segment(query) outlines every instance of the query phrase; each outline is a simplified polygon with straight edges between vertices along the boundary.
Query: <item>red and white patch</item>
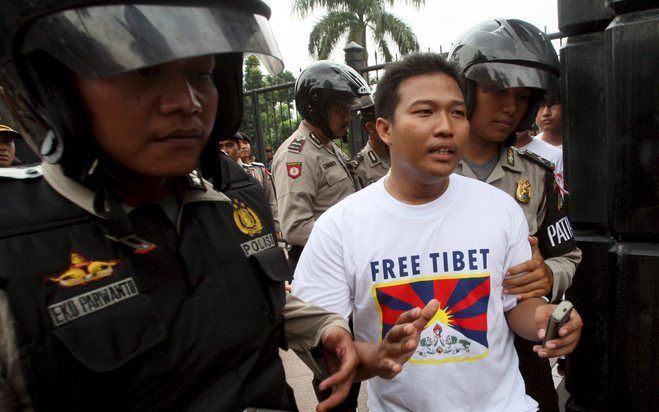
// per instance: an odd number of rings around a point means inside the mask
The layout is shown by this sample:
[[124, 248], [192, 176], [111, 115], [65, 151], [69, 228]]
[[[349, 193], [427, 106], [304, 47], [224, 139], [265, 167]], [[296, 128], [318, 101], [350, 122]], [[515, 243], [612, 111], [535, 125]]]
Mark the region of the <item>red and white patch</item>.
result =
[[301, 175], [302, 163], [300, 162], [293, 162], [291, 163], [286, 163], [288, 175], [290, 178], [295, 179], [299, 178]]

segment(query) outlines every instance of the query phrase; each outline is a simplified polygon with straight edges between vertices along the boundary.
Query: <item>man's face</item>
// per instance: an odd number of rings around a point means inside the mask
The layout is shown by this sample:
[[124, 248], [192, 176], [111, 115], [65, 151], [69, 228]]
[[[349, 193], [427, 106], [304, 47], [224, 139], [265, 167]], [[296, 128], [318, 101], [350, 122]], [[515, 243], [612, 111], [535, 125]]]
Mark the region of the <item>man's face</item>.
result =
[[6, 133], [0, 133], [0, 167], [10, 167], [13, 162], [15, 154], [15, 149], [14, 138], [12, 134]]
[[494, 143], [498, 144], [504, 142], [511, 133], [516, 130], [526, 111], [531, 92], [529, 88], [514, 88], [495, 90], [488, 90], [484, 89], [479, 85], [476, 90], [475, 99], [475, 108], [470, 120], [471, 130], [470, 137], [475, 140], [485, 143]]
[[148, 177], [171, 177], [185, 175], [195, 168], [214, 124], [218, 102], [218, 93], [213, 78], [215, 59], [211, 55], [186, 59], [103, 78], [89, 79], [77, 78], [77, 86], [88, 111], [93, 134], [104, 153], [120, 168], [132, 174]]
[[240, 150], [238, 141], [233, 139], [226, 139], [228, 140], [223, 140], [219, 142], [219, 148], [225, 152], [230, 157], [237, 162], [240, 157]]
[[350, 121], [350, 109], [348, 105], [334, 102], [332, 102], [327, 105], [328, 117], [328, 123], [333, 135], [329, 138], [341, 138], [347, 134]]
[[251, 147], [250, 143], [245, 140], [240, 140], [239, 143], [239, 156], [242, 161], [246, 163], [250, 163], [250, 157]]
[[543, 104], [540, 108], [536, 117], [536, 122], [540, 127], [542, 131], [547, 131], [551, 133], [560, 133], [562, 126], [562, 106], [559, 102], [551, 105], [547, 104]]
[[466, 117], [466, 108], [463, 95], [455, 80], [443, 73], [433, 73], [409, 78], [400, 83], [397, 92], [399, 100], [395, 110], [393, 119], [378, 118], [376, 125], [379, 136], [390, 148], [392, 170], [409, 180], [430, 184], [440, 184], [452, 173], [460, 159], [469, 134], [469, 123]]

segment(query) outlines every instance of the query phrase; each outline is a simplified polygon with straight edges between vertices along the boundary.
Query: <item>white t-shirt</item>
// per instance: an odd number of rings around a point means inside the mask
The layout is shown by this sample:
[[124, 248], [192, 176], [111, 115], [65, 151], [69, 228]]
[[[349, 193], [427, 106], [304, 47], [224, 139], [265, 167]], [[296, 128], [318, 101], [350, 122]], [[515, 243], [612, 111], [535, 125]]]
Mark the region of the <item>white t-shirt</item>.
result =
[[536, 411], [537, 403], [525, 395], [524, 384], [518, 369], [518, 360], [513, 345], [513, 335], [506, 323], [504, 312], [516, 306], [515, 296], [502, 295], [502, 281], [506, 269], [531, 258], [527, 225], [521, 210], [511, 197], [498, 189], [473, 179], [451, 174], [449, 186], [444, 194], [430, 203], [414, 206], [403, 204], [388, 194], [384, 187], [386, 177], [343, 200], [323, 214], [316, 222], [296, 268], [293, 292], [301, 298], [347, 317], [352, 313], [355, 336], [358, 341], [379, 343], [401, 313], [414, 307], [421, 307], [433, 297], [440, 301], [440, 309], [422, 333], [421, 343], [401, 373], [391, 381], [373, 377], [368, 386], [370, 411], [507, 411]]
[[554, 174], [560, 174], [561, 178], [564, 178], [563, 171], [563, 157], [562, 148], [557, 147], [543, 141], [537, 136], [532, 138], [528, 144], [519, 149], [526, 149], [554, 163], [555, 167]]

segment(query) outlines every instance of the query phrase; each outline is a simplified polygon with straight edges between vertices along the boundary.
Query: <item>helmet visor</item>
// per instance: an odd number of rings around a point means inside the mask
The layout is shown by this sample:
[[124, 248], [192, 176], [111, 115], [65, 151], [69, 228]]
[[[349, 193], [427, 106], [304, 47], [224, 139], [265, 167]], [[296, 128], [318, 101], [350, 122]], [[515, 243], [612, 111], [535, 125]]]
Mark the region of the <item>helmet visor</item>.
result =
[[365, 107], [372, 106], [374, 103], [372, 97], [369, 95], [363, 95], [346, 101], [341, 103], [345, 103], [351, 110], [357, 110], [361, 109]]
[[490, 90], [498, 90], [512, 88], [535, 88], [547, 90], [554, 80], [555, 82], [555, 76], [546, 71], [532, 67], [519, 65], [512, 63], [490, 62], [474, 64], [466, 70], [465, 75], [467, 78], [479, 84], [483, 89]]
[[279, 50], [266, 18], [240, 9], [220, 5], [208, 6], [138, 5], [103, 5], [62, 11], [43, 17], [32, 25], [23, 44], [22, 52], [26, 54], [38, 50], [45, 50], [82, 77], [89, 78], [104, 77], [185, 58], [224, 53], [245, 53], [257, 55], [269, 71], [274, 74], [282, 71], [283, 65]]

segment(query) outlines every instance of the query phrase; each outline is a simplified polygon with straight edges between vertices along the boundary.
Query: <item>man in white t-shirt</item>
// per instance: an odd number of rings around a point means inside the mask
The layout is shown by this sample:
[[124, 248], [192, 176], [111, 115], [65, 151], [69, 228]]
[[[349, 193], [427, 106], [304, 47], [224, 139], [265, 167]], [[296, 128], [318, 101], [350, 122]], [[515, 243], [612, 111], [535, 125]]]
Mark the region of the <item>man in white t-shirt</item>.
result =
[[543, 141], [537, 137], [533, 137], [529, 134], [529, 130], [517, 134], [517, 140], [514, 146], [519, 149], [525, 149], [538, 155], [550, 161], [554, 164], [554, 174], [557, 175], [557, 179], [563, 180], [563, 154], [561, 149]]
[[[518, 303], [513, 295], [503, 295], [502, 282], [507, 269], [531, 259], [527, 223], [521, 210], [509, 195], [482, 182], [452, 174], [461, 156], [469, 134], [466, 107], [455, 67], [436, 54], [409, 54], [403, 60], [389, 65], [379, 83], [376, 94], [377, 130], [391, 152], [391, 174], [333, 206], [317, 220], [296, 269], [293, 293], [304, 299], [348, 317], [352, 315], [356, 340], [378, 343], [382, 339], [401, 313], [435, 299], [440, 302], [440, 308], [422, 331], [420, 343], [408, 363], [397, 377], [388, 381], [377, 377], [368, 382], [369, 410], [377, 411], [535, 411], [538, 404], [525, 394], [513, 344], [513, 332], [537, 341], [554, 306], [539, 298], [530, 298]], [[534, 349], [542, 357], [555, 357], [572, 351], [576, 347], [582, 324], [577, 312], [573, 311], [570, 321], [559, 330], [560, 337]]]

